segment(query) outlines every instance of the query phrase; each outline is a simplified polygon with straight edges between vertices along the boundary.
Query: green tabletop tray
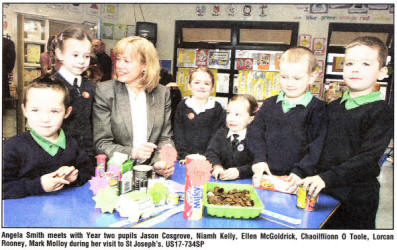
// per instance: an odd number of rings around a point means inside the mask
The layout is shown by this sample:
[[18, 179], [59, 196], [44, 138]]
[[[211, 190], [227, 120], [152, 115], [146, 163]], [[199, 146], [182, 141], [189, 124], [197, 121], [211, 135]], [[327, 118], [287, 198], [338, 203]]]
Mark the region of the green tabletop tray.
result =
[[[264, 210], [264, 206], [255, 190], [252, 185], [246, 184], [234, 184], [211, 182], [207, 182], [204, 188], [204, 192], [203, 196], [204, 204], [208, 215], [219, 217], [234, 218], [239, 218], [248, 219], [257, 217]], [[241, 190], [249, 190], [251, 199], [254, 201], [254, 206], [252, 207], [230, 206], [209, 204], [207, 196], [207, 191], [214, 191], [215, 187], [219, 187], [223, 188], [226, 192], [234, 189]]]

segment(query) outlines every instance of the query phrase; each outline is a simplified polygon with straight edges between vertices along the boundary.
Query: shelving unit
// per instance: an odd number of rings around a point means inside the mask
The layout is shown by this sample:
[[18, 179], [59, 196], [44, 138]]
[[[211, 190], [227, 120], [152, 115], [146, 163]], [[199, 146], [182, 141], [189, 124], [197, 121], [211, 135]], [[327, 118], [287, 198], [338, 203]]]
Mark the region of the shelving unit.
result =
[[[342, 74], [343, 68], [343, 61], [345, 50], [345, 46], [354, 39], [361, 36], [375, 36], [382, 40], [389, 49], [388, 65], [386, 66], [393, 68], [394, 43], [393, 39], [394, 31], [394, 26], [390, 24], [363, 24], [341, 23], [329, 23], [326, 61], [326, 65], [324, 81], [326, 91], [325, 96], [326, 101], [330, 101], [341, 96], [346, 89], [346, 87], [343, 82], [343, 78]], [[393, 95], [393, 85], [394, 74], [388, 75], [390, 76], [379, 83], [380, 91], [384, 93], [384, 97], [387, 103], [392, 107], [394, 102]]]
[[17, 16], [17, 35], [16, 52], [17, 56], [16, 61], [16, 69], [17, 105], [17, 134], [24, 132], [26, 130], [25, 121], [21, 108], [21, 104], [23, 99], [25, 86], [34, 79], [41, 75], [40, 66], [40, 54], [45, 51], [48, 39], [52, 35], [56, 35], [63, 30], [71, 25], [81, 27], [86, 30], [87, 30], [91, 37], [95, 37], [94, 27], [91, 25], [48, 19], [47, 17], [31, 15], [29, 14], [19, 13]]
[[190, 69], [205, 65], [214, 70], [217, 80], [216, 96], [223, 104], [236, 93], [246, 93], [253, 94], [260, 102], [270, 96], [278, 93], [279, 89], [278, 78], [277, 57], [284, 51], [297, 44], [299, 22], [248, 22], [226, 21], [176, 21], [173, 72], [184, 95], [190, 94], [186, 89], [187, 81]]
[[44, 51], [49, 35], [49, 23], [47, 19], [37, 16], [18, 14], [17, 19], [17, 39], [16, 50], [17, 54], [16, 63], [17, 89], [17, 135], [25, 131], [25, 119], [22, 113], [21, 106], [24, 94], [24, 87], [32, 80], [40, 75], [40, 54]]

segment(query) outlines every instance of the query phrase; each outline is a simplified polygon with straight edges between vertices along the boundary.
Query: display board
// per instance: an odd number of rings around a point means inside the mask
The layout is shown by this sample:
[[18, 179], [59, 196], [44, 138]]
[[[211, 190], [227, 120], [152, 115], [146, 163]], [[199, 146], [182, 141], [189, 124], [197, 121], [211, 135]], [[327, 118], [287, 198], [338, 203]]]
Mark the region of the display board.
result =
[[290, 47], [297, 45], [299, 22], [257, 22], [217, 21], [176, 21], [175, 36], [174, 64], [173, 74], [177, 76], [177, 82], [183, 95], [186, 96], [190, 94], [188, 87], [189, 72], [193, 69], [202, 66], [206, 66], [214, 72], [216, 80], [214, 95], [224, 104], [235, 94], [251, 94], [256, 97], [258, 101], [262, 101], [271, 96], [278, 94], [280, 90], [279, 81], [279, 60], [282, 53]]

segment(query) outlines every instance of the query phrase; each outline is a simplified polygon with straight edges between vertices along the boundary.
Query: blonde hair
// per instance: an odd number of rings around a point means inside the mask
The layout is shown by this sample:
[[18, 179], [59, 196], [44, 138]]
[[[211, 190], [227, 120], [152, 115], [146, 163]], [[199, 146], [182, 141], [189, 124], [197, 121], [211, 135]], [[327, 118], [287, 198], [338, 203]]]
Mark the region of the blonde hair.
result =
[[383, 41], [376, 37], [369, 36], [365, 36], [363, 37], [359, 37], [350, 42], [346, 47], [346, 51], [351, 48], [362, 45], [370, 48], [375, 49], [378, 51], [378, 56], [379, 68], [386, 66], [386, 62], [388, 54], [388, 49], [384, 43], [383, 42]]
[[280, 59], [280, 63], [298, 63], [303, 61], [307, 61], [308, 63], [308, 73], [312, 73], [316, 71], [317, 61], [312, 51], [309, 49], [305, 47], [295, 47], [289, 49], [283, 53]]
[[135, 36], [130, 36], [125, 38], [124, 38], [117, 43], [113, 50], [116, 56], [123, 53], [130, 47], [132, 48], [132, 56], [137, 56], [140, 63], [145, 65], [145, 72], [142, 78], [141, 85], [144, 86], [146, 91], [150, 93], [158, 86], [160, 77], [160, 66], [159, 59], [157, 51], [152, 43], [146, 39], [141, 37]]

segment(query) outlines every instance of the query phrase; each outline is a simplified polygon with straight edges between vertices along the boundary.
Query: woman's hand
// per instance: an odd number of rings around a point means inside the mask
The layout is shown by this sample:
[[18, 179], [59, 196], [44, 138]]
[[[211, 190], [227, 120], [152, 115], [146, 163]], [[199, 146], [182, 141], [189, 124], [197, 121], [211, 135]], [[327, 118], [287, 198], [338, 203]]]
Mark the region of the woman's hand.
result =
[[159, 161], [154, 164], [154, 171], [158, 174], [164, 176], [166, 178], [170, 177], [174, 172], [174, 165], [170, 166], [167, 166], [167, 163], [164, 161]]
[[145, 161], [145, 160], [150, 159], [154, 151], [157, 147], [155, 144], [147, 142], [139, 146], [132, 149], [131, 155], [132, 159], [139, 159]]

